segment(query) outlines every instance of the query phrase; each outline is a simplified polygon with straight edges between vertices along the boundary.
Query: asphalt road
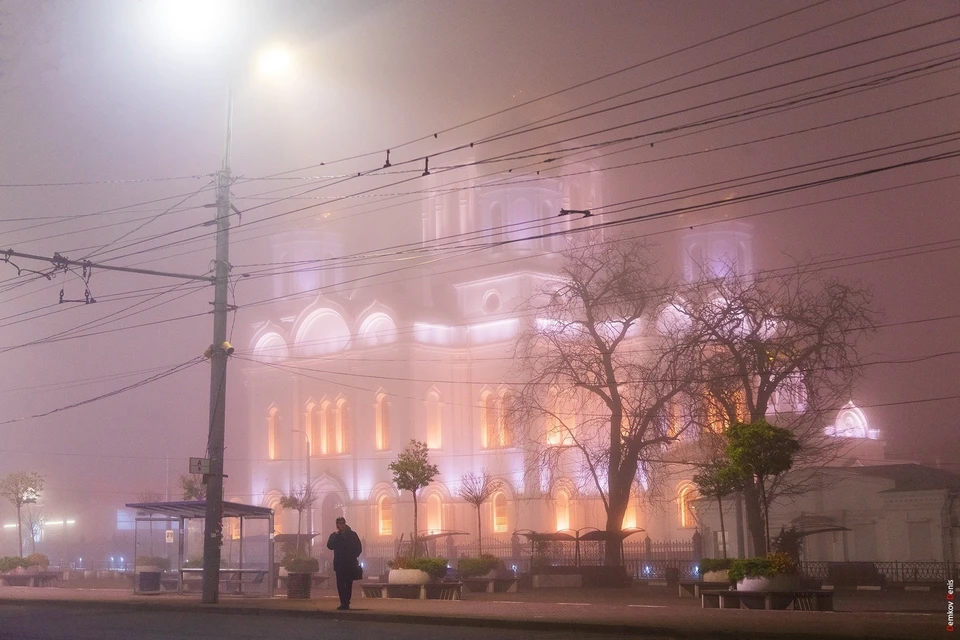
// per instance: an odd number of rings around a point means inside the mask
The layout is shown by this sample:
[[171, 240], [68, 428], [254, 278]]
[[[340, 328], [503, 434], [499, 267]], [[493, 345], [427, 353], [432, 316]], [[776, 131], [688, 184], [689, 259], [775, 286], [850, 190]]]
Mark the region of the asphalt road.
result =
[[168, 640], [175, 639], [198, 640], [264, 640], [276, 638], [287, 640], [598, 640], [610, 640], [620, 637], [614, 634], [585, 634], [581, 631], [560, 632], [478, 628], [474, 627], [434, 625], [397, 624], [363, 621], [351, 621], [347, 615], [340, 619], [268, 614], [261, 612], [243, 613], [117, 611], [104, 609], [49, 606], [25, 606], [0, 603], [0, 640]]

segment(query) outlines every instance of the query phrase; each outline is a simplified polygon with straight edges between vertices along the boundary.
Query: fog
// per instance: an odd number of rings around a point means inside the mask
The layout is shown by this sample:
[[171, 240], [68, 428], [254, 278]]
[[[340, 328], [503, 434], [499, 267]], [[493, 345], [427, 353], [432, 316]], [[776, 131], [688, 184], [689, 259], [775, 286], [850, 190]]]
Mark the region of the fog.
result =
[[[340, 234], [344, 255], [364, 257], [349, 287], [393, 287], [407, 276], [385, 250], [421, 240], [424, 190], [445, 188], [469, 177], [560, 176], [566, 163], [588, 162], [602, 171], [603, 193], [593, 214], [631, 223], [619, 229], [658, 244], [665, 261], [678, 260], [678, 232], [724, 220], [750, 224], [758, 270], [809, 260], [838, 278], [870, 286], [884, 315], [879, 331], [860, 346], [866, 374], [853, 398], [888, 442], [886, 455], [960, 470], [957, 425], [960, 340], [960, 267], [958, 98], [960, 50], [956, 3], [670, 2], [539, 0], [465, 0], [230, 2], [220, 38], [189, 43], [167, 34], [151, 2], [5, 0], [0, 9], [0, 250], [183, 274], [208, 275], [214, 256], [212, 176], [223, 163], [228, 83], [233, 97], [231, 164], [238, 217], [233, 220], [230, 337], [245, 350], [255, 324], [287, 310], [272, 305], [270, 237], [312, 230]], [[208, 361], [196, 361], [210, 344], [212, 287], [179, 279], [93, 269], [86, 281], [81, 267], [55, 273], [42, 261], [13, 257], [0, 267], [0, 474], [23, 469], [44, 474], [43, 508], [49, 520], [72, 519], [73, 541], [105, 539], [114, 532], [116, 509], [148, 490], [178, 498], [177, 477], [205, 450], [210, 397]], [[228, 377], [227, 474], [244, 474], [244, 363], [231, 361]], [[292, 70], [283, 77], [265, 78], [254, 69], [258, 50], [282, 42], [293, 52]], [[16, 553], [15, 534], [0, 528], [0, 555]], [[717, 201], [715, 205], [652, 220], [642, 216]], [[15, 522], [15, 510], [0, 503], [0, 525]], [[154, 381], [148, 380], [192, 360], [191, 367]], [[443, 272], [443, 258], [419, 267]], [[547, 155], [524, 151], [549, 144]]]

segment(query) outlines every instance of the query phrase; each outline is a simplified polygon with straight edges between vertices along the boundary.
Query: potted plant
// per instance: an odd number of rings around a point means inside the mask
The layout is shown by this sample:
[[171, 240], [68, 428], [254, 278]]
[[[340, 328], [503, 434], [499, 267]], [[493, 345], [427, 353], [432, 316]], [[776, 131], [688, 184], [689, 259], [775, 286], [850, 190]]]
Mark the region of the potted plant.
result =
[[405, 557], [399, 557], [388, 563], [390, 570], [388, 577], [388, 584], [409, 584], [418, 585], [441, 580], [447, 573], [447, 560], [443, 558], [421, 557], [415, 558]]
[[699, 570], [702, 582], [725, 583], [731, 582], [727, 573], [732, 566], [735, 560], [726, 558], [704, 558], [700, 561]]
[[728, 576], [731, 582], [737, 582], [737, 591], [792, 591], [796, 590], [798, 578], [798, 569], [796, 564], [787, 553], [772, 553], [765, 557], [735, 560], [728, 572]]
[[310, 556], [296, 555], [291, 554], [284, 558], [282, 566], [288, 572], [287, 583], [287, 596], [291, 599], [309, 599], [311, 593], [312, 575], [319, 571], [319, 560]]
[[481, 577], [494, 578], [498, 577], [501, 572], [505, 570], [505, 566], [502, 560], [490, 554], [482, 554], [477, 557], [465, 557], [459, 559], [457, 567], [461, 576], [466, 577]]

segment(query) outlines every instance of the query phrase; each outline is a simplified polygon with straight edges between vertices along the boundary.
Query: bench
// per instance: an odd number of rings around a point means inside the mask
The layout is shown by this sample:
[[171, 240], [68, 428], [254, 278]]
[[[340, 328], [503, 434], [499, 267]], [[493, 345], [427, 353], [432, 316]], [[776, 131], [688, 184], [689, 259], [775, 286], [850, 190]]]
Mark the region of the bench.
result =
[[420, 585], [396, 584], [373, 582], [360, 583], [361, 596], [365, 598], [391, 598], [461, 600], [463, 583], [459, 582], [430, 583]]
[[[263, 586], [268, 571], [264, 569], [231, 569], [221, 568], [219, 572], [219, 581], [221, 592], [227, 594], [243, 595], [245, 586], [250, 592], [250, 587], [254, 587], [253, 592], [267, 591]], [[191, 568], [181, 568], [183, 592], [190, 592], [202, 590], [202, 568]]]
[[0, 582], [6, 586], [16, 586], [45, 587], [62, 579], [62, 572], [42, 571], [41, 572], [25, 573], [9, 573], [0, 575]]
[[701, 590], [702, 608], [738, 609], [743, 608], [772, 610], [773, 609], [788, 609], [792, 604], [793, 610], [822, 611], [833, 611], [833, 591], [815, 590], [787, 591], [779, 592], [759, 591], [713, 590]]
[[731, 587], [729, 582], [716, 582], [694, 581], [679, 581], [679, 597], [688, 597], [701, 598], [701, 590], [727, 590]]
[[477, 593], [481, 592], [492, 593], [514, 593], [519, 591], [519, 578], [465, 578], [461, 581], [468, 591]]

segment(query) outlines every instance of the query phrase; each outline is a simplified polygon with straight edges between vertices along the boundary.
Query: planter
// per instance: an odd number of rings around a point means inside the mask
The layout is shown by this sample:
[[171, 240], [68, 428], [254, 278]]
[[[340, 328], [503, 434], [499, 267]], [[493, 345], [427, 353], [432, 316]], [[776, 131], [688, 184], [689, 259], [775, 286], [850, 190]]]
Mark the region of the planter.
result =
[[287, 578], [287, 597], [290, 599], [309, 599], [311, 594], [312, 573], [298, 573], [290, 572]]
[[727, 570], [716, 570], [714, 571], [709, 571], [702, 574], [702, 582], [721, 583], [728, 583], [730, 582]]
[[431, 582], [431, 578], [429, 574], [418, 569], [391, 569], [388, 574], [388, 584], [396, 584], [419, 585], [426, 584]]
[[746, 577], [737, 583], [737, 591], [767, 591], [776, 592], [793, 591], [797, 590], [798, 580], [798, 574], [781, 574], [771, 577]]

